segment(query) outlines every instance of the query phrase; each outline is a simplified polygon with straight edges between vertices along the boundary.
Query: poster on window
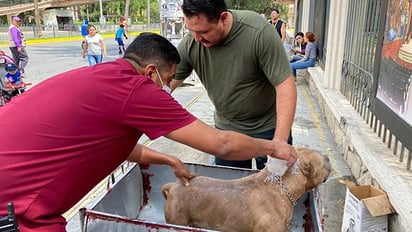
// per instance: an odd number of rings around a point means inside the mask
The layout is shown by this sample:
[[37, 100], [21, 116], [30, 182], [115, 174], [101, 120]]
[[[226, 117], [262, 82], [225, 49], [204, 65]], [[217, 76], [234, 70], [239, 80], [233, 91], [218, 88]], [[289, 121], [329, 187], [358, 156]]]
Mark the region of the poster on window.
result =
[[412, 77], [412, 28], [411, 23], [412, 3], [408, 0], [389, 0], [386, 17], [384, 37], [381, 56], [382, 56], [379, 73], [377, 95], [376, 97], [409, 124], [412, 126], [412, 85], [411, 81]]
[[184, 32], [184, 27], [183, 12], [181, 6], [184, 0], [160, 0], [160, 10], [161, 30], [161, 34], [170, 40], [183, 38]]

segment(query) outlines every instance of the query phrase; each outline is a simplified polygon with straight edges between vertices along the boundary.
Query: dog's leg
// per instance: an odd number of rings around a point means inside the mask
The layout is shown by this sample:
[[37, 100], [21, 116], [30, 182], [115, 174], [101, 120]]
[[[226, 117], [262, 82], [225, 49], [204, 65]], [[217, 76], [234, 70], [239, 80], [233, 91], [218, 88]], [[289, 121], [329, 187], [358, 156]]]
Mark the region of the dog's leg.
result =
[[[253, 227], [253, 232], [286, 232], [287, 230], [287, 224], [289, 224], [282, 219], [284, 219], [282, 215], [277, 214], [272, 214], [265, 213], [265, 214], [260, 216], [254, 228]], [[278, 215], [278, 217], [273, 216]]]

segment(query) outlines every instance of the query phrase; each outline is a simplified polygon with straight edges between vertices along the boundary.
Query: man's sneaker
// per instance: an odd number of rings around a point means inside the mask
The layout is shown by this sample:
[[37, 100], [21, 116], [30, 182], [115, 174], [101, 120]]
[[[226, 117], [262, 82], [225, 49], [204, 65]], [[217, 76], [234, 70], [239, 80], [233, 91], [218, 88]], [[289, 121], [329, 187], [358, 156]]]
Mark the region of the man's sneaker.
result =
[[122, 51], [118, 51], [120, 52], [117, 54], [122, 55]]

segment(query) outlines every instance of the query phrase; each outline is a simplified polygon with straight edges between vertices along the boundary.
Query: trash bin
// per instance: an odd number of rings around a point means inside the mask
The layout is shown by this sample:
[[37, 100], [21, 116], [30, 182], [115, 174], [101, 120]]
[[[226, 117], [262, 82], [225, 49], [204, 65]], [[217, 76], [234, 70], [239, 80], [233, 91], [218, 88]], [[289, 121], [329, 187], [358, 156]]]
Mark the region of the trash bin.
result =
[[88, 34], [87, 31], [87, 27], [89, 23], [89, 20], [88, 19], [84, 19], [83, 22], [83, 24], [81, 26], [81, 32], [82, 36], [86, 36]]

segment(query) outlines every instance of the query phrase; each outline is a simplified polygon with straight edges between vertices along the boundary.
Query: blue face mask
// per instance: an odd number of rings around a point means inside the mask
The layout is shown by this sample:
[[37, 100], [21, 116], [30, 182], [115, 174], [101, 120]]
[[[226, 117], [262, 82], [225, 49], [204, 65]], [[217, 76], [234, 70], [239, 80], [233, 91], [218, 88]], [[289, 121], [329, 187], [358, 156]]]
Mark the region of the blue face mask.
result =
[[155, 69], [162, 85], [162, 89], [166, 92], [170, 94], [171, 94], [171, 90], [169, 86], [165, 85], [164, 84], [158, 71], [157, 68]]
[[162, 87], [163, 90], [169, 94], [171, 94], [171, 90], [169, 86], [165, 85]]

